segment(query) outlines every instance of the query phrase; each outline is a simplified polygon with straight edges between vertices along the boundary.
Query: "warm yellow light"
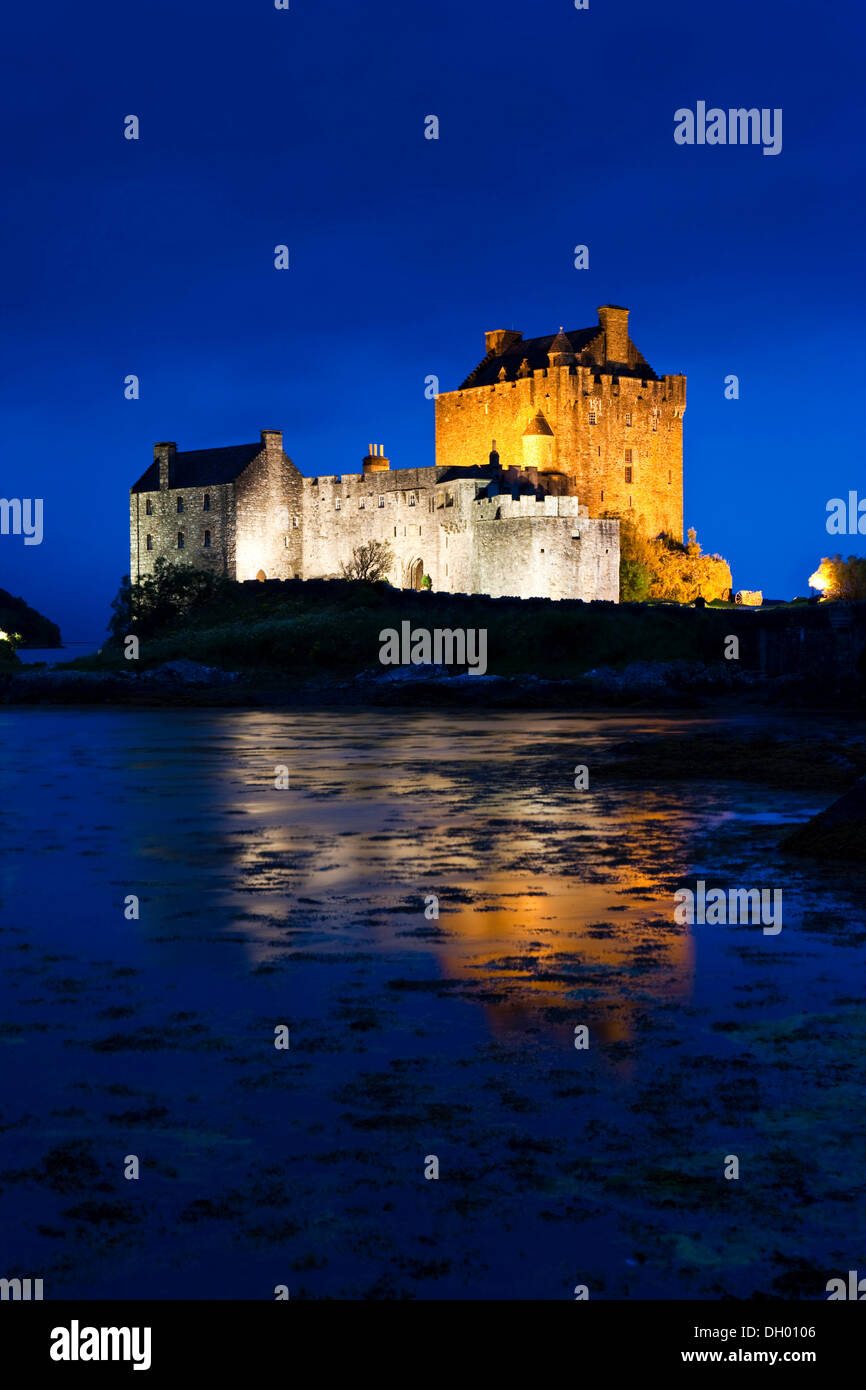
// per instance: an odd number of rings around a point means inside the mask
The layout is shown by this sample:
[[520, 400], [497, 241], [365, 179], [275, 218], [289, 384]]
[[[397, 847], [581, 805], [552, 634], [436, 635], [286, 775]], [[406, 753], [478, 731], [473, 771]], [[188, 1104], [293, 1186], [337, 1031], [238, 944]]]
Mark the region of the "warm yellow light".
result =
[[809, 578], [808, 582], [810, 587], [823, 592], [830, 587], [831, 581], [831, 575], [825, 561], [822, 561], [821, 565]]

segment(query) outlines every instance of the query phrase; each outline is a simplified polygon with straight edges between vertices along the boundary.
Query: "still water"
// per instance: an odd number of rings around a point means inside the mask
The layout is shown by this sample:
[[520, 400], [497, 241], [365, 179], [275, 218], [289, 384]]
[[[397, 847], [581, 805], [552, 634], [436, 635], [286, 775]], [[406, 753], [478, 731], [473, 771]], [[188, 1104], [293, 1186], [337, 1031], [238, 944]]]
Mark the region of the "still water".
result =
[[[834, 798], [732, 783], [618, 781], [614, 750], [625, 738], [710, 728], [707, 719], [442, 712], [61, 711], [0, 709], [3, 761], [0, 771], [0, 1214], [6, 1275], [43, 1277], [46, 1296], [271, 1298], [280, 1284], [295, 1298], [570, 1298], [579, 1283], [594, 1297], [824, 1296], [826, 1280], [862, 1261], [864, 1024], [862, 875], [792, 864], [778, 850], [780, 835]], [[784, 890], [784, 930], [675, 925], [673, 892], [699, 877], [720, 886]], [[590, 768], [590, 789], [575, 790], [575, 765]], [[740, 1178], [723, 1176], [736, 1155]]]

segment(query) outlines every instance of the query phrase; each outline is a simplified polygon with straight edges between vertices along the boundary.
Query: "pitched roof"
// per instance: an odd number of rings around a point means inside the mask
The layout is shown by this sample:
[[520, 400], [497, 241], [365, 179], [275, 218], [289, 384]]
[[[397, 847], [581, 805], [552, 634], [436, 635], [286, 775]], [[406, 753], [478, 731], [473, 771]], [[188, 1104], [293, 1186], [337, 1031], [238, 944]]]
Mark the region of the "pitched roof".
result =
[[[494, 355], [489, 353], [461, 384], [458, 390], [498, 384], [500, 370], [505, 366], [508, 380], [516, 380], [523, 358], [527, 359], [530, 371], [548, 368], [550, 351], [554, 342], [561, 333], [530, 339], [520, 339], [510, 345], [506, 352]], [[589, 328], [566, 331], [571, 351], [577, 356], [595, 340], [601, 336], [603, 330], [597, 324]], [[618, 375], [638, 377], [642, 379], [657, 380], [657, 375], [649, 365], [641, 360], [636, 367], [628, 369], [624, 367], [617, 368]]]
[[[202, 450], [178, 452], [172, 457], [170, 468], [170, 486], [175, 489], [200, 487], [233, 482], [256, 456], [262, 453], [263, 447], [261, 442]], [[132, 487], [132, 493], [159, 491], [159, 462], [155, 460]]]
[[553, 436], [554, 432], [545, 418], [542, 411], [539, 409], [535, 416], [531, 419], [523, 433], [524, 437], [537, 435], [546, 436]]
[[561, 327], [558, 333], [551, 344], [550, 353], [573, 354], [573, 350], [569, 339]]

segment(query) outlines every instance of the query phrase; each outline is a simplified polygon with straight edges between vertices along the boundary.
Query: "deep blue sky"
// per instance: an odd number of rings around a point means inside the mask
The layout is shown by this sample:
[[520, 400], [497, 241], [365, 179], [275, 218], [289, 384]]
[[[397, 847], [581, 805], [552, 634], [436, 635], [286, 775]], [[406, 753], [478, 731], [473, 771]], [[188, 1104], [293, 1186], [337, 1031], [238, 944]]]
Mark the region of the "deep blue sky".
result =
[[[128, 489], [164, 438], [188, 449], [255, 440], [262, 428], [283, 428], [286, 448], [304, 473], [356, 471], [370, 439], [382, 441], [395, 467], [433, 463], [433, 405], [423, 397], [428, 373], [451, 390], [482, 356], [485, 329], [514, 326], [529, 336], [594, 323], [599, 303], [628, 305], [634, 341], [657, 371], [688, 374], [685, 432], [686, 523], [732, 563], [735, 584], [782, 596], [801, 592], [822, 553], [866, 549], [862, 540], [826, 536], [826, 500], [866, 484], [861, 437], [863, 382], [863, 5], [747, 0], [596, 0], [582, 13], [569, 0], [293, 1], [287, 13], [265, 0], [150, 0], [142, 6], [48, 2], [6, 15], [1, 48], [4, 312], [0, 496], [45, 498], [45, 541], [37, 548], [0, 536], [0, 583], [60, 622], [67, 640], [99, 638], [128, 556]], [[702, 99], [710, 105], [783, 108], [783, 152], [675, 145], [673, 111]], [[572, 247], [590, 245], [590, 271], [573, 269]], [[291, 270], [273, 269], [275, 244], [290, 245]], [[141, 400], [123, 400], [127, 373], [141, 377]], [[741, 400], [724, 400], [724, 376], [739, 375]], [[141, 140], [123, 139], [123, 118], [139, 115]], [[440, 116], [440, 141], [424, 140], [424, 116]]]

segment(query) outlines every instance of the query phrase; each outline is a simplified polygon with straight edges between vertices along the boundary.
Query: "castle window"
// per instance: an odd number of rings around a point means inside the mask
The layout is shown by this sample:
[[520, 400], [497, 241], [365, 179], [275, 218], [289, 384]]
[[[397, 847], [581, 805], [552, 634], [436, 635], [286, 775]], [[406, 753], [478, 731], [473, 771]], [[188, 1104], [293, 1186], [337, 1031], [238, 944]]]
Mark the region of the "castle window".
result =
[[653, 418], [653, 432], [657, 432], [658, 426], [658, 421], [656, 415]]
[[183, 549], [185, 544], [184, 539], [184, 533], [181, 531], [178, 532], [177, 547], [179, 549]]
[[341, 510], [341, 500], [338, 496], [335, 500], [335, 510]]
[[151, 534], [148, 534], [146, 538], [146, 549], [150, 552], [153, 548], [153, 539]]
[[149, 498], [147, 498], [145, 507], [146, 515], [151, 516], [153, 512], [152, 500]]
[[671, 485], [672, 481], [672, 473], [670, 469], [669, 471], [669, 485]]
[[178, 514], [183, 513], [184, 509], [184, 504], [182, 496], [178, 496], [177, 501], [177, 510]]
[[625, 466], [625, 482], [630, 485], [633, 481], [633, 470], [631, 466]]
[[632, 426], [632, 412], [626, 412], [625, 417], [625, 426]]
[[633, 461], [633, 451], [630, 449], [625, 449], [625, 463], [630, 465]]
[[203, 510], [210, 510], [210, 495], [207, 493], [205, 493], [203, 499]]
[[601, 493], [601, 500], [603, 503], [604, 499], [604, 490], [602, 490]]
[[365, 498], [360, 496], [359, 501], [359, 509], [365, 509]]
[[211, 544], [211, 534], [210, 530], [204, 530], [204, 540], [203, 542], [204, 548], [210, 548]]
[[415, 506], [416, 502], [415, 495], [410, 493], [408, 501], [409, 506]]
[[395, 525], [394, 530], [394, 536], [396, 539], [397, 533], [397, 528]]
[[596, 412], [591, 410], [589, 413], [589, 425], [596, 425], [597, 421]]
[[380, 494], [378, 498], [378, 506], [382, 509], [385, 505], [385, 498], [383, 494]]
[[292, 522], [293, 529], [297, 529], [299, 525], [299, 519], [297, 515], [293, 515]]

